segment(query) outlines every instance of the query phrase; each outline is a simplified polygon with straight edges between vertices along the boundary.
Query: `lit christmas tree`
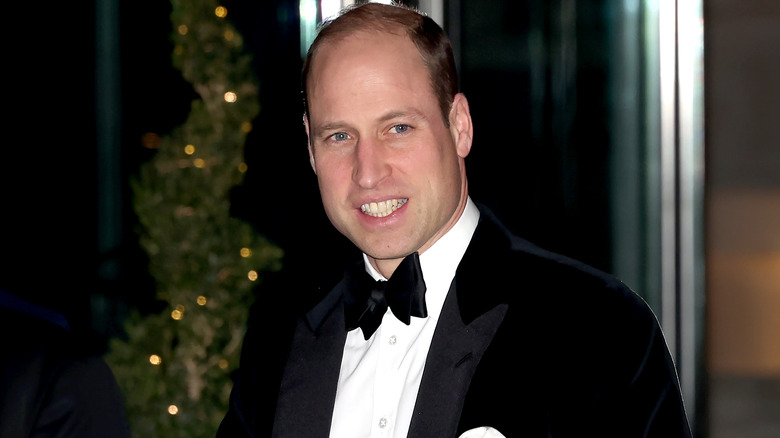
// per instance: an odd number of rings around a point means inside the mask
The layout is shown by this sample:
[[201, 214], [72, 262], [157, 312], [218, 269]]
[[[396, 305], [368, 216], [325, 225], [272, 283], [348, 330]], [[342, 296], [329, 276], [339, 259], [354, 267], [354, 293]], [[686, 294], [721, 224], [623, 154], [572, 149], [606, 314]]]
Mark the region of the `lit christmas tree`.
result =
[[244, 144], [253, 119], [258, 114], [257, 83], [241, 38], [227, 18], [228, 11], [214, 0], [172, 0], [173, 62], [200, 97], [192, 103], [187, 121], [166, 136], [144, 140], [155, 143], [157, 150], [152, 159], [143, 165], [137, 178], [132, 181], [135, 211], [139, 221], [140, 243], [148, 255], [150, 272], [155, 281], [157, 298], [166, 306], [161, 313], [148, 315], [132, 314], [125, 322], [126, 337], [112, 340], [106, 357], [125, 395], [127, 411], [134, 437], [213, 437], [226, 410], [232, 382], [229, 374], [238, 366], [240, 349], [253, 293], [264, 272], [280, 270], [282, 251], [259, 234], [247, 223], [230, 216], [230, 189], [242, 182], [246, 166], [243, 161]]

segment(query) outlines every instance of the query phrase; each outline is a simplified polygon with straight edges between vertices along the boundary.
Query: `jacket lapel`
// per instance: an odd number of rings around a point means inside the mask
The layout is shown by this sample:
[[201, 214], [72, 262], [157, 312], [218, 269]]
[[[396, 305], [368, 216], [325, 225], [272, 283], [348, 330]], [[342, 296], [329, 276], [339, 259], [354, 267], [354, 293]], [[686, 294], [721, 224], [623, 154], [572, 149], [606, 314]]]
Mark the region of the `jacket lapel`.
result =
[[454, 437], [467, 390], [481, 357], [493, 338], [507, 310], [507, 305], [500, 305], [485, 313], [468, 325], [462, 322], [454, 289], [456, 285], [454, 281], [444, 305], [428, 356], [408, 437]]
[[328, 438], [346, 334], [344, 323], [343, 307], [339, 304], [343, 286], [341, 282], [309, 313], [298, 321], [293, 338], [290, 357], [295, 359], [288, 361], [281, 383], [274, 426], [273, 437]]
[[485, 218], [484, 211], [480, 223], [459, 267], [444, 304], [429, 352], [408, 437], [455, 437], [461, 412], [470, 383], [480, 361], [506, 315], [508, 304], [500, 299], [501, 282], [493, 280], [507, 274], [501, 267], [502, 253], [510, 247], [507, 238], [491, 217]]

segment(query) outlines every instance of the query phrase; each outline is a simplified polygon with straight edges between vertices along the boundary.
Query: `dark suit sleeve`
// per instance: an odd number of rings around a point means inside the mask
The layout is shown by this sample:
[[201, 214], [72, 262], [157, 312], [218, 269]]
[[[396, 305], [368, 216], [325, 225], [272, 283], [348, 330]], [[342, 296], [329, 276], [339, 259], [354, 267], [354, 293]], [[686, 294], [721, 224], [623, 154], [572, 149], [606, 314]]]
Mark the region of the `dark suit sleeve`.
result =
[[627, 403], [642, 407], [633, 411], [637, 418], [631, 420], [643, 425], [647, 437], [691, 436], [682, 399], [675, 367], [670, 356], [662, 333], [658, 327], [654, 326], [651, 338], [646, 351], [646, 358], [640, 366], [634, 379], [630, 382], [627, 397]]
[[623, 309], [615, 309], [616, 319], [612, 320], [612, 335], [604, 335], [609, 351], [604, 356], [611, 359], [603, 363], [606, 368], [614, 364], [615, 370], [605, 375], [605, 383], [600, 392], [595, 395], [585, 420], [589, 429], [603, 436], [627, 436], [668, 438], [673, 437], [689, 438], [691, 434], [681, 395], [677, 373], [662, 331], [655, 316], [645, 302], [631, 291], [626, 288], [620, 290], [630, 304]]
[[61, 438], [102, 438], [107, 437], [130, 438], [130, 429], [125, 413], [124, 399], [112, 371], [101, 357], [81, 351], [78, 340], [65, 328], [39, 316], [49, 313], [30, 313], [40, 309], [26, 302], [22, 308], [17, 305], [23, 301], [16, 300], [10, 301], [16, 307], [4, 307], [0, 301], [0, 332], [7, 335], [2, 343], [3, 352], [0, 356], [0, 437]]
[[552, 355], [559, 364], [553, 366], [558, 370], [554, 378], [566, 381], [557, 397], [564, 402], [557, 405], [560, 416], [554, 427], [567, 430], [578, 436], [664, 438], [690, 438], [691, 434], [682, 398], [677, 372], [658, 320], [648, 304], [636, 293], [616, 278], [583, 264], [564, 260], [556, 270], [558, 281], [555, 302], [548, 303], [555, 313], [551, 317], [557, 327], [553, 345], [563, 346], [563, 352]]
[[130, 437], [129, 426], [125, 417], [123, 396], [109, 367], [100, 357], [91, 356], [64, 361], [56, 375], [52, 377], [52, 383], [43, 402], [30, 435], [31, 438], [110, 437]]

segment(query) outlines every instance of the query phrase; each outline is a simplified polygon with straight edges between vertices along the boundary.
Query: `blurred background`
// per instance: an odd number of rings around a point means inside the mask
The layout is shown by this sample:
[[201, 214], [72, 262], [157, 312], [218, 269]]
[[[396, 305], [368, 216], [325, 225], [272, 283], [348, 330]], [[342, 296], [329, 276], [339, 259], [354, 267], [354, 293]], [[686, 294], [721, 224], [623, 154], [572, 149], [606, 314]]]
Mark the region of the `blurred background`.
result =
[[[236, 328], [243, 324], [254, 294], [261, 294], [264, 279], [302, 267], [313, 251], [320, 262], [312, 275], [327, 275], [340, 255], [355, 255], [325, 219], [307, 159], [299, 87], [300, 60], [321, 19], [335, 13], [343, 2], [308, 0], [99, 0], [83, 5], [15, 6], [13, 25], [7, 28], [5, 146], [2, 157], [2, 289], [64, 314], [87, 350], [106, 356], [125, 391], [131, 416], [155, 417], [135, 424], [152, 432], [142, 436], [194, 436], [187, 428], [221, 416], [235, 358]], [[618, 276], [647, 300], [659, 316], [678, 367], [688, 410], [696, 437], [780, 437], [780, 135], [777, 128], [780, 109], [780, 1], [688, 0], [423, 0], [406, 2], [429, 13], [451, 35], [475, 125], [474, 147], [468, 161], [471, 197], [492, 207], [517, 233], [548, 248], [582, 260]], [[153, 382], [148, 391], [128, 390], [139, 382]], [[222, 388], [211, 395], [202, 388], [215, 382]]]

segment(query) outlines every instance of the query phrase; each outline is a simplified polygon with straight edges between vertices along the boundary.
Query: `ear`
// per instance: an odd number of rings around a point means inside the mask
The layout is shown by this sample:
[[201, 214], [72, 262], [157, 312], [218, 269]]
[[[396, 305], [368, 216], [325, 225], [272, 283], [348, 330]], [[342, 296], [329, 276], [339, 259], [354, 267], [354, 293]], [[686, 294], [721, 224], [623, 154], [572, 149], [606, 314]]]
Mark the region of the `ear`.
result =
[[316, 169], [312, 144], [311, 140], [310, 131], [307, 114], [304, 113], [303, 117], [303, 121], [307, 138], [307, 146], [310, 163], [310, 165], [316, 175]]
[[459, 157], [464, 158], [469, 154], [471, 148], [473, 137], [473, 126], [468, 102], [464, 94], [458, 93], [454, 98], [450, 110], [449, 117], [451, 134], [455, 142], [457, 151]]

